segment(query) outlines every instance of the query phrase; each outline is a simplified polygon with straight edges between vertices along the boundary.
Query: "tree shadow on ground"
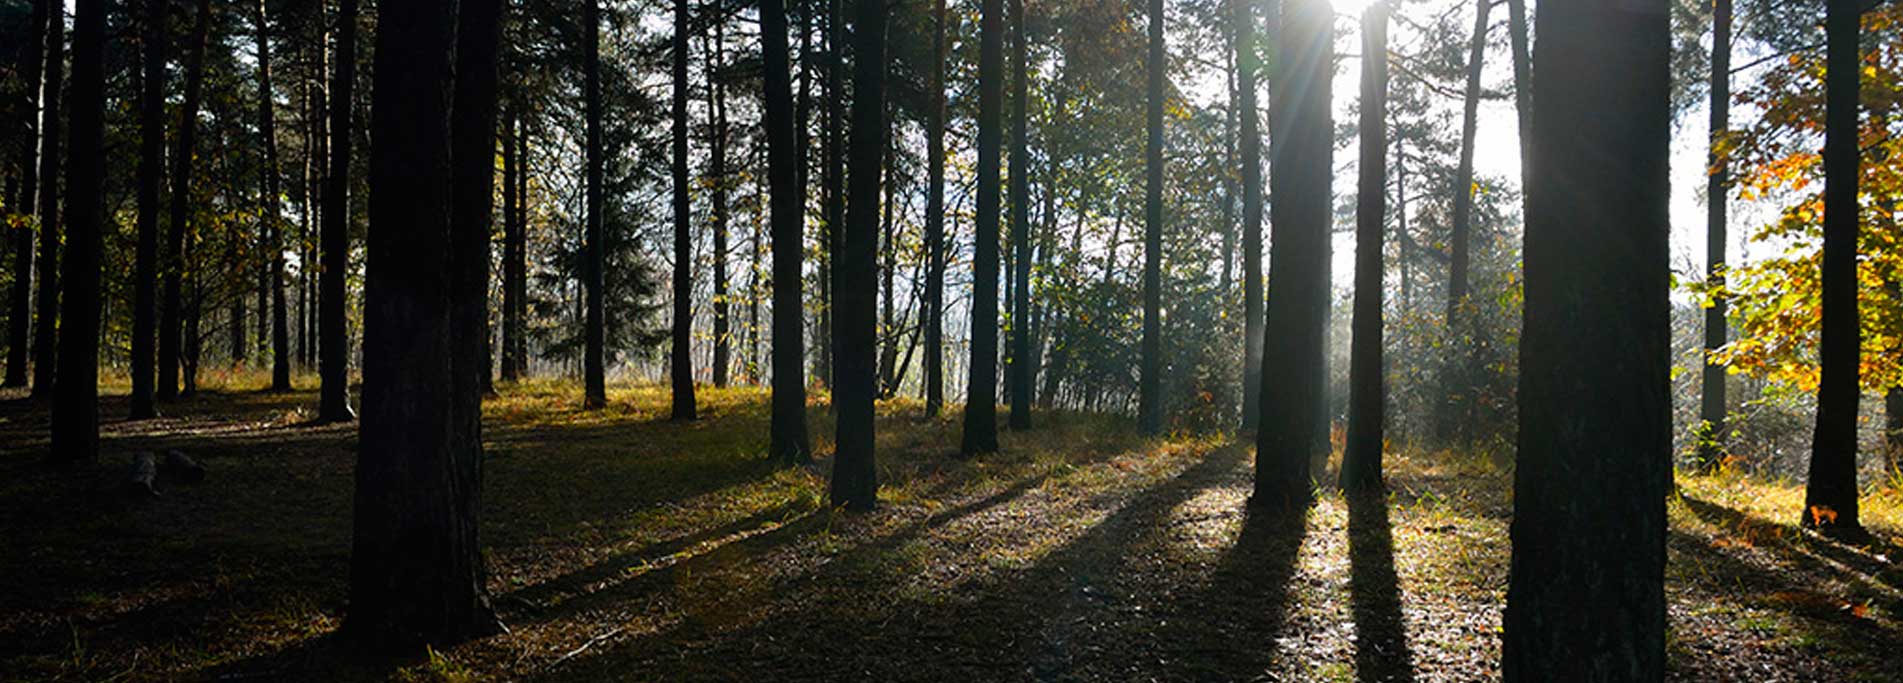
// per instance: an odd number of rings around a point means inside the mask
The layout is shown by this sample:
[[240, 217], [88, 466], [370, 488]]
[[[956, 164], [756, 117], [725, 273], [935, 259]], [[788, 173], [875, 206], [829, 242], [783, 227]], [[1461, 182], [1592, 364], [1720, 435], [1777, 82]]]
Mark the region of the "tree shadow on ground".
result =
[[1345, 494], [1349, 514], [1348, 535], [1351, 570], [1351, 600], [1356, 628], [1355, 656], [1357, 680], [1363, 683], [1408, 683], [1414, 680], [1412, 657], [1407, 640], [1406, 622], [1401, 610], [1402, 597], [1394, 564], [1392, 535], [1387, 497], [1381, 492]]

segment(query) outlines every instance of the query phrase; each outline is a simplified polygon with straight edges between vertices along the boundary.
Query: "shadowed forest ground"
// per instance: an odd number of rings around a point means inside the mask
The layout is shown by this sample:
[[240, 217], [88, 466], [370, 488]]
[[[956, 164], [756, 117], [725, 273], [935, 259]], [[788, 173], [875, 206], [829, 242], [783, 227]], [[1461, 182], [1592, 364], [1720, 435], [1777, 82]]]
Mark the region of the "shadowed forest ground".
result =
[[[406, 660], [368, 658], [331, 637], [345, 607], [355, 426], [309, 426], [314, 385], [294, 393], [210, 392], [155, 421], [126, 423], [123, 398], [105, 400], [101, 465], [75, 474], [42, 468], [47, 416], [13, 393], [0, 397], [0, 587], [0, 678], [38, 680], [272, 679], [397, 680], [1456, 681], [1496, 679], [1507, 568], [1510, 477], [1476, 456], [1390, 453], [1388, 499], [1352, 500], [1328, 492], [1304, 515], [1275, 516], [1246, 509], [1252, 449], [1223, 437], [1139, 438], [1125, 419], [1065, 414], [1039, 415], [1039, 430], [1002, 434], [1005, 454], [967, 462], [955, 457], [958, 420], [919, 421], [915, 403], [881, 404], [879, 512], [837, 515], [823, 508], [828, 442], [815, 468], [781, 471], [764, 462], [765, 394], [757, 390], [701, 390], [702, 421], [669, 424], [664, 388], [613, 386], [607, 411], [581, 412], [575, 385], [541, 381], [507, 388], [487, 405], [483, 534], [495, 603], [511, 633]], [[1893, 492], [1866, 496], [1864, 517], [1878, 541], [1854, 548], [1796, 530], [1801, 488], [1732, 473], [1682, 478], [1671, 511], [1669, 593], [1672, 678], [1690, 681], [1903, 680], [1903, 499]], [[136, 450], [180, 448], [210, 468], [202, 484], [161, 482], [161, 498], [129, 501], [103, 492]], [[830, 434], [830, 414], [816, 405], [814, 434]]]

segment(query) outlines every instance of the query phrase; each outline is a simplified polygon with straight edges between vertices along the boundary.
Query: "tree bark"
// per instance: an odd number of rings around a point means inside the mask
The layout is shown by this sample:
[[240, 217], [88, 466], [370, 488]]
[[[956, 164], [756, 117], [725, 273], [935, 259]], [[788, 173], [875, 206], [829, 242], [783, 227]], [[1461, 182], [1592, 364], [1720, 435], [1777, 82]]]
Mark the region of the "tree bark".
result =
[[815, 379], [822, 385], [832, 387], [835, 355], [831, 330], [835, 329], [833, 318], [836, 293], [832, 289], [835, 280], [831, 274], [845, 220], [845, 160], [846, 110], [844, 42], [846, 33], [841, 0], [825, 0], [827, 8], [825, 71], [825, 126], [822, 137], [824, 151], [821, 192], [823, 216], [820, 233], [822, 247], [818, 251], [819, 298], [818, 311], [820, 334], [815, 338], [816, 356]]
[[674, 12], [672, 108], [672, 181], [674, 255], [670, 369], [672, 408], [671, 419], [679, 422], [697, 419], [691, 343], [693, 315], [692, 310], [692, 240], [690, 227], [691, 207], [689, 194], [687, 113], [690, 16], [686, 0], [674, 0]]
[[584, 407], [592, 410], [606, 407], [604, 356], [604, 291], [606, 263], [603, 236], [603, 193], [602, 106], [599, 49], [600, 0], [585, 0], [582, 13], [582, 29], [585, 112], [586, 202], [585, 266], [582, 271], [585, 287], [585, 344], [583, 364], [585, 388]]
[[881, 162], [885, 149], [884, 97], [886, 0], [854, 0], [854, 65], [849, 214], [834, 270], [836, 302], [836, 354], [835, 403], [837, 414], [837, 448], [829, 490], [831, 504], [851, 510], [870, 510], [876, 506], [877, 476], [875, 463], [876, 333], [876, 282], [880, 219]]
[[369, 213], [365, 299], [363, 415], [357, 468], [350, 597], [344, 632], [377, 647], [447, 644], [495, 632], [500, 627], [487, 601], [479, 531], [481, 466], [474, 450], [457, 447], [454, 300], [452, 236], [450, 100], [453, 19], [448, 0], [379, 1], [373, 89]]
[[502, 0], [460, 0], [457, 13], [455, 79], [450, 119], [451, 169], [448, 277], [452, 402], [452, 445], [473, 463], [482, 459], [481, 407], [490, 367], [488, 342], [490, 245], [493, 224], [496, 132]]
[[45, 26], [43, 49], [45, 77], [42, 84], [39, 170], [37, 279], [31, 396], [36, 399], [52, 398], [57, 364], [57, 338], [59, 307], [60, 233], [59, 173], [61, 168], [62, 119], [61, 114], [65, 24], [63, 3], [53, 2]]
[[1726, 270], [1728, 197], [1730, 185], [1727, 153], [1724, 148], [1729, 125], [1732, 0], [1713, 0], [1713, 43], [1711, 54], [1710, 144], [1708, 148], [1707, 227], [1707, 282], [1713, 289], [1712, 305], [1705, 310], [1705, 346], [1706, 361], [1703, 365], [1701, 415], [1703, 426], [1698, 452], [1698, 466], [1706, 471], [1716, 470], [1724, 455], [1726, 408], [1725, 366], [1714, 361], [1711, 354], [1727, 343], [1727, 303], [1723, 288]]
[[1664, 678], [1666, 614], [1663, 587], [1671, 441], [1669, 269], [1669, 19], [1665, 0], [1575, 0], [1538, 4], [1531, 179], [1525, 241], [1525, 314], [1520, 360], [1518, 463], [1514, 473], [1512, 553], [1504, 626], [1503, 670], [1506, 681], [1658, 681]]
[[50, 461], [69, 464], [96, 460], [98, 449], [98, 418], [97, 389], [101, 312], [101, 270], [105, 213], [105, 68], [106, 5], [104, 0], [78, 0], [75, 10], [70, 145], [67, 158], [66, 247], [61, 273], [66, 287], [60, 309], [61, 331], [58, 354], [58, 381], [53, 388]]
[[[51, 16], [52, 0], [34, 0], [29, 21], [29, 35], [42, 38], [27, 50], [22, 75], [26, 80], [27, 105], [19, 175], [17, 215], [35, 216], [41, 183], [41, 117], [46, 115], [39, 109], [43, 99], [49, 101], [39, 92], [46, 72], [45, 64], [47, 24]], [[0, 386], [20, 387], [28, 384], [28, 362], [31, 333], [34, 233], [30, 228], [11, 231], [14, 237], [13, 283], [8, 302], [8, 349], [4, 379]], [[49, 175], [44, 181], [48, 186], [56, 184]]]
[[1363, 18], [1363, 37], [1360, 112], [1360, 160], [1357, 207], [1356, 263], [1350, 370], [1350, 401], [1346, 443], [1340, 473], [1341, 487], [1353, 491], [1374, 491], [1383, 487], [1385, 364], [1383, 357], [1384, 242], [1386, 207], [1387, 120], [1387, 8], [1383, 2], [1369, 7]]
[[264, 151], [261, 220], [267, 265], [263, 274], [265, 289], [260, 292], [260, 315], [267, 303], [262, 297], [269, 296], [269, 337], [272, 356], [271, 391], [286, 391], [291, 390], [288, 309], [285, 288], [285, 258], [280, 216], [279, 177], [268, 18], [266, 4], [260, 0], [256, 18], [256, 40], [259, 80], [260, 131]]
[[927, 417], [938, 417], [944, 403], [943, 334], [944, 282], [946, 273], [944, 227], [945, 140], [944, 129], [946, 124], [945, 81], [947, 16], [945, 0], [934, 0], [931, 87], [927, 126], [928, 190], [924, 244], [928, 264], [923, 301], [924, 345], [924, 412]]
[[980, 34], [977, 204], [969, 372], [960, 454], [968, 456], [998, 451], [996, 416], [998, 341], [999, 174], [1003, 92], [1002, 0], [981, 0]]
[[[1261, 69], [1260, 50], [1255, 37], [1253, 0], [1237, 0], [1235, 37], [1237, 41], [1240, 148], [1242, 160], [1242, 235], [1244, 344], [1242, 432], [1253, 432], [1261, 417], [1263, 327], [1265, 322], [1262, 268], [1262, 227], [1263, 209], [1261, 153], [1257, 91], [1258, 75]], [[1272, 16], [1279, 12], [1279, 2], [1273, 2], [1268, 10]]]
[[1826, 118], [1824, 152], [1825, 186], [1822, 273], [1821, 376], [1818, 395], [1818, 408], [1802, 524], [1826, 531], [1859, 531], [1857, 471], [1857, 422], [1860, 398], [1860, 334], [1857, 292], [1857, 259], [1859, 232], [1859, 91], [1862, 74], [1859, 41], [1861, 3], [1857, 0], [1829, 0], [1826, 19]]
[[146, 0], [142, 38], [143, 66], [139, 111], [140, 153], [137, 169], [137, 241], [135, 263], [134, 322], [131, 343], [131, 376], [130, 415], [133, 420], [157, 417], [155, 402], [155, 344], [157, 340], [156, 299], [158, 280], [160, 192], [163, 179], [166, 42], [168, 35], [169, 0]]
[[1473, 164], [1479, 99], [1488, 25], [1487, 18], [1493, 0], [1475, 0], [1475, 23], [1468, 56], [1459, 165], [1456, 172], [1450, 243], [1449, 293], [1445, 318], [1451, 327], [1469, 291], [1469, 267], [1474, 173]]
[[502, 127], [503, 201], [503, 252], [502, 315], [500, 376], [503, 381], [514, 382], [520, 379], [522, 374], [522, 359], [516, 353], [517, 338], [521, 334], [522, 322], [518, 309], [521, 304], [515, 285], [521, 256], [517, 230], [518, 215], [522, 209], [517, 189], [522, 170], [522, 155], [518, 145], [519, 115], [517, 105], [511, 104], [507, 109]]
[[811, 443], [806, 424], [803, 327], [804, 321], [803, 303], [804, 195], [801, 168], [805, 154], [800, 150], [791, 86], [784, 0], [760, 0], [760, 15], [764, 72], [763, 77], [772, 249], [772, 313], [770, 458], [787, 467], [811, 462]]
[[726, 164], [727, 129], [725, 95], [718, 73], [724, 64], [724, 20], [716, 20], [714, 24], [714, 38], [707, 57], [709, 112], [712, 119], [709, 129], [710, 199], [713, 236], [713, 359], [712, 378], [714, 386], [725, 388], [728, 384], [732, 361], [729, 278], [727, 264], [729, 255], [728, 212], [728, 182]]
[[172, 194], [162, 266], [163, 271], [162, 298], [159, 321], [157, 399], [163, 402], [178, 399], [183, 349], [187, 345], [182, 328], [183, 308], [183, 281], [186, 269], [185, 237], [191, 232], [192, 183], [196, 150], [197, 120], [203, 92], [205, 52], [210, 22], [211, 0], [197, 0], [189, 54], [185, 68], [186, 84], [172, 161]]
[[1031, 355], [1030, 334], [1030, 286], [1032, 251], [1029, 220], [1029, 156], [1027, 146], [1028, 75], [1024, 21], [1024, 0], [1010, 0], [1012, 31], [1011, 66], [1013, 77], [1012, 87], [1010, 184], [1012, 244], [1015, 254], [1012, 277], [1015, 281], [1012, 303], [1011, 326], [1012, 342], [1009, 426], [1013, 429], [1030, 429], [1036, 359]]
[[[1283, 4], [1277, 42], [1279, 52], [1271, 82], [1271, 179], [1273, 195], [1271, 269], [1276, 296], [1269, 301], [1266, 324], [1254, 497], [1255, 504], [1290, 507], [1306, 503], [1311, 493], [1310, 463], [1320, 430], [1321, 374], [1313, 371], [1323, 363], [1324, 290], [1328, 287], [1326, 265], [1332, 206], [1332, 113], [1329, 109], [1332, 68], [1332, 14], [1325, 0], [1289, 0]], [[1270, 381], [1278, 382], [1277, 391], [1268, 391]]]
[[329, 105], [329, 167], [323, 199], [325, 207], [322, 213], [322, 272], [320, 278], [320, 373], [321, 377], [319, 419], [326, 422], [347, 421], [354, 417], [348, 398], [349, 341], [347, 324], [346, 279], [349, 266], [350, 182], [353, 148], [355, 64], [358, 0], [338, 0], [338, 26]]
[[1163, 217], [1163, 137], [1162, 121], [1164, 90], [1166, 80], [1165, 15], [1163, 0], [1149, 0], [1149, 22], [1146, 163], [1145, 242], [1143, 274], [1143, 327], [1141, 341], [1141, 374], [1139, 382], [1139, 429], [1147, 435], [1161, 433], [1164, 421], [1161, 392], [1161, 260]]

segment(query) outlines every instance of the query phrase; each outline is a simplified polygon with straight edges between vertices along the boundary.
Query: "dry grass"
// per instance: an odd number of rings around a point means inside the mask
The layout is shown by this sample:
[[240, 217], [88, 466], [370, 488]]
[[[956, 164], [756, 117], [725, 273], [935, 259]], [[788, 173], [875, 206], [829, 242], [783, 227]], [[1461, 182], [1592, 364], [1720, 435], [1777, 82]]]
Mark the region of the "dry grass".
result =
[[[291, 395], [257, 393], [258, 377], [238, 374], [159, 421], [106, 425], [106, 454], [98, 471], [62, 474], [38, 467], [46, 416], [17, 400], [0, 405], [0, 524], [10, 537], [0, 572], [0, 678], [71, 680], [270, 677], [315, 680], [1228, 680], [1494, 680], [1506, 576], [1509, 478], [1480, 457], [1391, 453], [1389, 497], [1356, 501], [1325, 491], [1304, 515], [1253, 513], [1246, 507], [1251, 449], [1216, 435], [1142, 439], [1120, 418], [1041, 413], [1038, 430], [1003, 434], [1004, 453], [974, 461], [956, 458], [957, 419], [921, 420], [911, 401], [880, 406], [881, 510], [857, 516], [825, 508], [823, 479], [832, 447], [822, 439], [816, 467], [784, 470], [766, 464], [764, 395], [755, 389], [700, 390], [702, 421], [667, 423], [664, 388], [612, 386], [608, 410], [581, 411], [573, 384], [545, 380], [508, 387], [487, 405], [484, 531], [492, 591], [509, 634], [398, 660], [366, 659], [330, 637], [343, 611], [354, 429], [306, 425], [314, 399], [308, 379]], [[1856, 548], [1802, 534], [1793, 525], [1797, 487], [1729, 474], [1680, 480], [1684, 501], [1672, 504], [1671, 616], [1675, 680], [1878, 680], [1902, 670], [1897, 540], [1902, 503], [1893, 492], [1868, 496], [1864, 514], [1880, 542]], [[205, 461], [213, 474], [201, 485], [167, 485], [160, 499], [126, 503], [101, 491], [133, 449], [176, 446]], [[823, 395], [812, 406], [813, 434], [831, 432]], [[116, 398], [102, 412], [124, 413]]]

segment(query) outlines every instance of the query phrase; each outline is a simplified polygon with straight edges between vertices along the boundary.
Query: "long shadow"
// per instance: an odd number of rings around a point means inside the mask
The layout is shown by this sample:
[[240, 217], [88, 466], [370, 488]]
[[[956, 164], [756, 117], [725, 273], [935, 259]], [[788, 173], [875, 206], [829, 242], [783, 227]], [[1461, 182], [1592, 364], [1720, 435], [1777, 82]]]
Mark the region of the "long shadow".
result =
[[[1892, 590], [1903, 590], [1903, 567], [1880, 558], [1903, 557], [1903, 548], [1874, 535], [1854, 545], [1818, 534], [1792, 531], [1789, 535], [1779, 535], [1779, 542], [1768, 547], [1791, 561], [1812, 566], [1821, 571], [1852, 574], [1857, 578], [1879, 584]], [[1789, 528], [1747, 513], [1694, 497], [1681, 495], [1681, 499], [1693, 515], [1704, 521], [1728, 530], [1735, 530], [1748, 526], [1771, 528]], [[1847, 570], [1829, 567], [1820, 558], [1839, 564]]]
[[1414, 679], [1412, 657], [1407, 640], [1406, 622], [1401, 610], [1401, 595], [1394, 563], [1392, 535], [1387, 497], [1379, 493], [1346, 494], [1349, 515], [1348, 534], [1351, 569], [1351, 599], [1356, 627], [1355, 656], [1357, 680], [1363, 683], [1411, 683]]

